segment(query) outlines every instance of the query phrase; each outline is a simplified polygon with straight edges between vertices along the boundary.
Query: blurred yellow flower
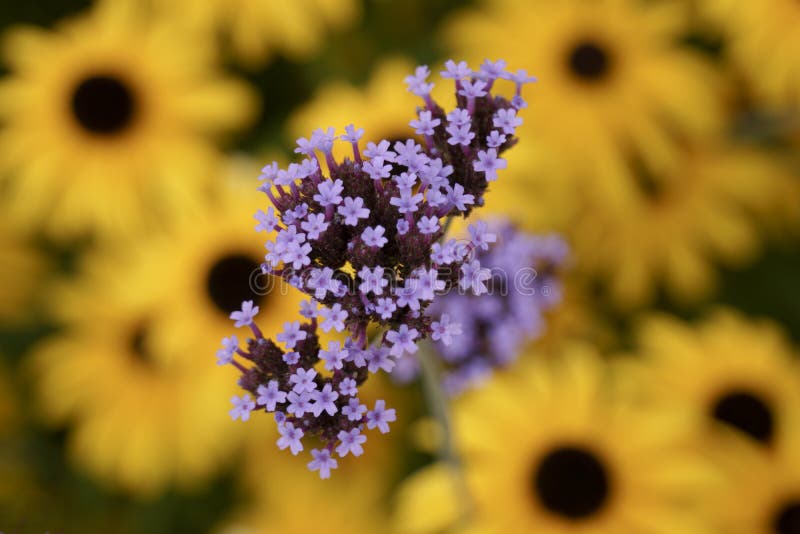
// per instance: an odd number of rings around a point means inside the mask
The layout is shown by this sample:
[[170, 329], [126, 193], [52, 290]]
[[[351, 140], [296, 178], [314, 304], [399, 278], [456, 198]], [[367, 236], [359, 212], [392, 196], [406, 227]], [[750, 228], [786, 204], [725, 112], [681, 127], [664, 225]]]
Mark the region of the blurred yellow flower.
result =
[[141, 229], [169, 212], [188, 209], [191, 200], [203, 195], [219, 153], [211, 141], [217, 135], [242, 126], [252, 119], [256, 106], [254, 95], [240, 82], [219, 76], [214, 67], [214, 49], [209, 43], [148, 18], [127, 2], [103, 1], [89, 14], [66, 22], [54, 32], [25, 27], [13, 28], [5, 37], [4, 53], [10, 73], [0, 81], [0, 173], [9, 179], [6, 210], [27, 225], [40, 225], [55, 238], [73, 238], [91, 231], [109, 238]]
[[727, 477], [725, 487], [713, 497], [714, 512], [713, 516], [716, 521], [717, 532], [729, 534], [791, 534], [797, 532], [800, 525], [800, 457], [797, 452], [800, 448], [800, 435], [796, 431], [783, 436], [780, 454], [766, 455], [763, 450], [751, 443], [743, 440], [735, 440], [723, 448], [713, 451], [717, 462], [723, 469]]
[[714, 26], [720, 29], [729, 42], [728, 54], [738, 69], [747, 76], [747, 81], [764, 103], [777, 109], [800, 106], [800, 63], [797, 59], [800, 55], [800, 4], [795, 0], [762, 0], [755, 2], [742, 2], [738, 0], [704, 0], [696, 3]]
[[[406, 59], [397, 57], [386, 60], [375, 68], [374, 73], [364, 88], [360, 88], [338, 80], [322, 87], [309, 102], [302, 106], [290, 119], [288, 129], [293, 138], [306, 137], [316, 128], [332, 126], [343, 132], [345, 125], [352, 124], [365, 129], [365, 135], [359, 143], [363, 147], [369, 141], [376, 141], [380, 139], [399, 140], [414, 136], [408, 122], [415, 118], [415, 111], [422, 101], [404, 89], [403, 79], [415, 70], [413, 63]], [[346, 156], [352, 158], [352, 152], [348, 152], [344, 142], [334, 145], [334, 154], [338, 157]]]
[[173, 482], [186, 486], [200, 484], [232, 458], [232, 451], [240, 444], [246, 427], [229, 420], [229, 398], [238, 391], [236, 370], [231, 366], [217, 367], [213, 356], [223, 336], [237, 333], [227, 315], [247, 297], [261, 306], [262, 328], [269, 337], [283, 320], [296, 316], [299, 299], [289, 294], [261, 295], [250, 287], [250, 275], [259, 268], [264, 238], [255, 232], [252, 214], [262, 195], [250, 189], [246, 192], [233, 187], [217, 194], [217, 204], [202, 215], [177, 222], [168, 234], [142, 241], [123, 243], [123, 248], [91, 255], [81, 277], [70, 284], [61, 284], [50, 299], [65, 329], [38, 348], [32, 361], [42, 408], [53, 421], [71, 422], [70, 447], [74, 460], [98, 477], [141, 495], [155, 494]]
[[[653, 533], [702, 532], [698, 517], [691, 508], [713, 484], [714, 476], [690, 450], [688, 420], [683, 413], [644, 409], [613, 389], [608, 367], [593, 348], [567, 343], [561, 357], [537, 360], [503, 375], [456, 406], [456, 430], [463, 448], [463, 465], [469, 490], [473, 499], [471, 531], [484, 533], [534, 531], [540, 533]], [[429, 516], [436, 524], [441, 518], [437, 500], [429, 501], [426, 508], [415, 510], [414, 532], [431, 532], [438, 524], [427, 530], [420, 528], [420, 521]]]
[[459, 15], [447, 28], [446, 39], [454, 54], [474, 62], [488, 58], [503, 58], [511, 65], [520, 66], [539, 78], [539, 83], [530, 89], [529, 108], [520, 113], [526, 121], [517, 134], [526, 141], [515, 152], [535, 152], [541, 163], [562, 180], [578, 175], [581, 188], [602, 188], [615, 179], [630, 153], [657, 167], [669, 161], [678, 147], [679, 137], [712, 134], [720, 125], [720, 111], [716, 96], [716, 80], [710, 68], [695, 55], [678, 44], [678, 38], [688, 25], [681, 2], [641, 2], [637, 0], [599, 0], [588, 2], [581, 0], [501, 0], [482, 4]]
[[20, 320], [29, 317], [34, 310], [33, 301], [37, 287], [47, 266], [39, 253], [22, 238], [16, 231], [9, 227], [6, 220], [0, 220], [0, 326], [5, 326], [16, 323]]
[[281, 53], [295, 60], [306, 58], [322, 46], [328, 29], [343, 29], [360, 16], [361, 3], [356, 0], [302, 0], [282, 1], [246, 0], [205, 0], [201, 2], [190, 0], [152, 0], [166, 16], [208, 34], [221, 33], [240, 61], [251, 67], [261, 65], [275, 53]]
[[780, 443], [783, 435], [796, 430], [800, 400], [800, 369], [795, 360], [795, 354], [787, 339], [773, 323], [749, 320], [735, 312], [720, 310], [703, 322], [695, 326], [664, 316], [653, 316], [643, 322], [639, 334], [641, 351], [647, 359], [646, 371], [651, 379], [644, 383], [660, 399], [683, 405], [696, 414], [700, 431], [710, 445], [719, 444], [719, 438], [732, 428], [765, 445]]
[[617, 205], [610, 205], [598, 197], [585, 199], [584, 208], [564, 229], [572, 238], [578, 268], [600, 279], [616, 304], [629, 308], [652, 302], [661, 287], [674, 299], [684, 304], [708, 295], [716, 281], [716, 263], [739, 266], [752, 259], [760, 250], [766, 227], [798, 220], [800, 213], [800, 190], [789, 172], [766, 155], [745, 147], [728, 145], [685, 148], [680, 158], [662, 172], [653, 172], [646, 168], [632, 169], [618, 184]]

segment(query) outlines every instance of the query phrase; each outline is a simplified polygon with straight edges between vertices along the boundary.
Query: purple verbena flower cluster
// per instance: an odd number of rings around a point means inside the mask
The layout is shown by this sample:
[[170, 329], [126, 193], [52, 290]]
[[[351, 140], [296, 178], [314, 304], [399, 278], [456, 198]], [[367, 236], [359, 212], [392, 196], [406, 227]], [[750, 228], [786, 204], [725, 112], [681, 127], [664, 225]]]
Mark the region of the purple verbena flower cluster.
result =
[[[280, 435], [278, 446], [297, 454], [304, 449], [303, 438], [314, 436], [323, 446], [313, 450], [309, 468], [327, 478], [341, 456], [362, 454], [364, 427], [386, 433], [397, 415], [379, 399], [371, 410], [359, 400], [358, 389], [371, 373], [392, 371], [398, 359], [415, 354], [418, 342], [432, 334], [450, 339], [459, 325], [440, 326], [426, 310], [444, 291], [457, 286], [477, 295], [485, 292], [489, 274], [472, 253], [494, 239], [483, 227], [472, 227], [472, 239], [465, 243], [443, 240], [449, 218], [468, 215], [475, 206], [481, 206], [488, 185], [507, 164], [499, 155], [516, 143], [514, 132], [521, 122], [515, 111], [523, 105], [519, 90], [529, 79], [506, 73], [504, 62], [485, 62], [477, 72], [449, 60], [443, 75], [455, 80], [458, 108], [447, 113], [430, 98], [429, 68], [422, 66], [406, 79], [410, 90], [425, 100], [411, 124], [422, 140], [368, 142], [362, 153], [359, 142], [365, 131], [349, 125], [338, 139], [333, 128], [315, 130], [309, 138], [298, 139], [296, 151], [306, 158], [281, 170], [276, 162], [262, 168], [260, 191], [267, 195], [272, 206], [256, 213], [257, 231], [275, 232], [275, 238], [266, 242], [264, 273], [280, 278], [312, 297], [302, 303], [301, 314], [306, 321], [288, 321], [274, 341], [263, 336], [253, 320], [259, 309], [246, 301], [231, 317], [238, 326], [250, 326], [253, 336], [242, 349], [236, 337], [226, 338], [217, 354], [219, 364], [234, 364], [242, 373], [239, 383], [249, 393], [233, 399], [232, 417], [246, 420], [255, 408], [274, 412]], [[491, 94], [492, 83], [501, 76], [513, 80], [518, 88], [513, 102]], [[337, 139], [351, 144], [354, 158], [336, 162], [332, 149]], [[321, 345], [319, 332], [346, 332], [344, 340]], [[377, 333], [368, 340], [368, 326]]]
[[[492, 290], [478, 298], [468, 293], [454, 291], [438, 299], [428, 308], [427, 313], [438, 318], [431, 326], [434, 345], [446, 368], [442, 385], [450, 395], [456, 395], [486, 379], [494, 368], [507, 366], [517, 358], [525, 343], [532, 341], [542, 333], [544, 312], [552, 308], [560, 302], [562, 293], [559, 272], [567, 257], [568, 251], [566, 243], [555, 235], [536, 236], [520, 232], [511, 224], [505, 221], [492, 223], [491, 230], [498, 236], [498, 243], [489, 249], [488, 244], [478, 248], [477, 259], [491, 274], [486, 283]], [[393, 377], [402, 382], [412, 380], [420, 370], [416, 359], [403, 357], [393, 371]], [[487, 229], [487, 223], [480, 222], [470, 227], [471, 241], [475, 241], [476, 229]]]

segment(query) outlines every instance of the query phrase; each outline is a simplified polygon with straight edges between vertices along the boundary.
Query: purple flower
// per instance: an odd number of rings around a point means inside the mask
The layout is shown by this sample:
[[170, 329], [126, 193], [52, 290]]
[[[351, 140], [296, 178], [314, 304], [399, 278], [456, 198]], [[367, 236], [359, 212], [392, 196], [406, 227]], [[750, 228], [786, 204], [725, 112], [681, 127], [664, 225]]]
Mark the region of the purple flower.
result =
[[300, 392], [293, 390], [288, 393], [287, 398], [289, 403], [286, 409], [287, 413], [299, 418], [303, 416], [306, 413], [311, 413], [313, 408], [311, 402], [311, 394], [307, 391]]
[[512, 81], [518, 85], [522, 85], [527, 83], [536, 82], [537, 78], [534, 76], [529, 76], [525, 69], [519, 69], [514, 73], [506, 72], [501, 76], [505, 79]]
[[240, 397], [234, 396], [231, 399], [231, 403], [235, 406], [229, 412], [229, 414], [233, 420], [240, 419], [241, 421], [245, 421], [249, 420], [251, 411], [255, 408], [256, 404], [251, 399], [250, 394], [245, 394]]
[[361, 403], [357, 398], [350, 398], [347, 405], [342, 408], [342, 414], [346, 416], [349, 421], [359, 421], [363, 418], [363, 414], [367, 412], [367, 407]]
[[348, 452], [357, 457], [363, 454], [363, 449], [362, 444], [366, 442], [367, 438], [361, 434], [359, 428], [354, 428], [348, 432], [343, 430], [336, 436], [341, 443], [336, 449], [336, 451], [340, 457], [345, 457], [348, 453]]
[[430, 74], [430, 71], [426, 65], [422, 65], [417, 67], [414, 75], [406, 76], [404, 80], [408, 86], [408, 90], [417, 96], [424, 97], [428, 95], [433, 88], [433, 83], [426, 83], [427, 79]]
[[505, 159], [497, 157], [497, 152], [495, 148], [490, 148], [486, 151], [479, 151], [477, 155], [478, 160], [473, 163], [474, 170], [485, 173], [487, 182], [491, 182], [497, 180], [497, 170], [504, 169], [507, 167], [507, 163]]
[[407, 139], [404, 143], [400, 141], [396, 141], [394, 145], [394, 149], [397, 154], [395, 161], [399, 164], [406, 165], [417, 157], [422, 149], [422, 147], [412, 139]]
[[383, 276], [385, 268], [378, 266], [372, 269], [366, 266], [365, 266], [359, 271], [358, 275], [362, 282], [359, 286], [359, 291], [366, 295], [372, 293], [376, 296], [383, 294], [383, 288], [388, 285], [388, 281]]
[[369, 142], [364, 152], [365, 156], [372, 159], [379, 158], [383, 161], [394, 162], [395, 160], [396, 154], [390, 150], [390, 142], [386, 140], [382, 140], [377, 145], [373, 142]]
[[230, 319], [233, 319], [235, 322], [234, 326], [238, 328], [244, 326], [249, 326], [253, 324], [253, 318], [259, 313], [259, 307], [254, 305], [252, 300], [242, 302], [241, 311], [235, 311], [230, 314]]
[[279, 168], [277, 162], [274, 162], [265, 166], [261, 169], [261, 173], [258, 180], [265, 182], [267, 186], [271, 186], [277, 175]]
[[411, 190], [400, 190], [400, 197], [392, 197], [390, 200], [390, 204], [396, 206], [401, 214], [412, 213], [418, 211], [418, 205], [423, 199], [423, 195], [418, 193], [413, 195]]
[[343, 182], [339, 178], [333, 181], [325, 180], [319, 184], [317, 189], [318, 193], [313, 196], [313, 200], [314, 200], [324, 207], [331, 206], [338, 206], [342, 201], [341, 194], [344, 190]]
[[337, 303], [332, 306], [333, 307], [320, 309], [319, 315], [324, 319], [320, 326], [324, 332], [329, 332], [332, 328], [339, 332], [343, 331], [345, 326], [344, 322], [347, 318], [348, 312], [342, 309], [341, 304]]
[[337, 341], [330, 341], [328, 345], [328, 350], [321, 349], [318, 356], [325, 361], [325, 368], [329, 371], [339, 370], [343, 368], [343, 363], [348, 355], [348, 349], [341, 349], [341, 343]]
[[472, 118], [468, 110], [461, 108], [457, 108], [447, 114], [448, 125], [460, 127], [462, 126], [466, 126], [471, 124]]
[[286, 251], [283, 256], [284, 262], [292, 265], [292, 268], [296, 270], [300, 269], [304, 266], [309, 265], [311, 261], [309, 255], [312, 249], [311, 245], [307, 243], [300, 245], [293, 243], [288, 246]]
[[303, 450], [303, 446], [301, 440], [304, 435], [303, 429], [295, 428], [293, 424], [289, 422], [286, 422], [278, 424], [278, 430], [281, 436], [277, 441], [277, 445], [281, 451], [289, 447], [292, 454], [296, 455]]
[[482, 268], [479, 260], [474, 260], [461, 266], [461, 276], [459, 282], [459, 287], [465, 291], [470, 288], [475, 295], [479, 295], [489, 292], [484, 282], [492, 277], [488, 269]]
[[420, 309], [420, 305], [419, 301], [420, 297], [417, 285], [414, 280], [409, 278], [405, 282], [404, 286], [395, 288], [395, 294], [397, 297], [397, 307], [407, 307], [415, 311]]
[[427, 217], [423, 215], [417, 223], [417, 226], [421, 234], [432, 234], [436, 233], [439, 229], [439, 219], [434, 216]]
[[474, 204], [474, 196], [471, 194], [464, 194], [464, 187], [460, 184], [456, 184], [451, 188], [450, 186], [446, 186], [447, 192], [447, 198], [450, 203], [455, 206], [458, 211], [466, 211], [466, 205], [470, 205]]
[[399, 176], [395, 176], [394, 180], [400, 190], [410, 190], [416, 185], [417, 179], [416, 175], [412, 173], [402, 172]]
[[363, 137], [364, 133], [364, 129], [360, 128], [356, 129], [354, 125], [351, 124], [345, 127], [346, 134], [341, 136], [340, 135], [340, 139], [347, 141], [351, 143], [356, 143]]
[[396, 421], [396, 414], [395, 409], [385, 409], [385, 400], [377, 400], [375, 404], [375, 408], [367, 413], [367, 425], [368, 429], [378, 428], [381, 433], [385, 433], [389, 432], [389, 428], [388, 423]]
[[272, 232], [279, 224], [279, 220], [275, 213], [274, 208], [270, 206], [266, 213], [259, 209], [255, 214], [254, 217], [259, 223], [255, 228], [256, 231]]
[[330, 267], [325, 267], [321, 269], [314, 269], [312, 271], [307, 284], [308, 288], [315, 291], [314, 297], [318, 300], [324, 299], [328, 291], [334, 292], [336, 284], [334, 283], [333, 276], [334, 272]]
[[517, 127], [518, 127], [523, 123], [522, 119], [516, 116], [516, 109], [499, 109], [493, 118], [493, 126], [502, 129], [503, 133], [510, 135], [514, 134]]
[[384, 178], [388, 178], [391, 176], [392, 166], [379, 157], [375, 157], [363, 164], [363, 170], [374, 180], [380, 180]]
[[407, 220], [403, 219], [401, 219], [397, 221], [396, 228], [398, 234], [401, 235], [405, 235], [410, 229], [410, 224]]
[[363, 219], [369, 217], [370, 210], [363, 207], [364, 203], [363, 199], [359, 197], [354, 198], [350, 197], [344, 197], [344, 205], [338, 207], [338, 213], [345, 217], [344, 224], [354, 226], [358, 225], [358, 219]]
[[319, 471], [319, 475], [321, 479], [326, 479], [330, 478], [330, 470], [338, 467], [337, 461], [331, 457], [331, 452], [327, 449], [313, 449], [311, 453], [314, 459], [308, 463], [308, 468], [312, 471]]
[[306, 233], [308, 240], [318, 239], [320, 235], [328, 229], [329, 223], [325, 221], [325, 215], [321, 213], [314, 213], [309, 214], [306, 221], [301, 222], [301, 227]]
[[368, 372], [375, 373], [382, 369], [388, 373], [394, 368], [395, 362], [390, 356], [388, 348], [383, 347], [375, 347], [367, 349], [368, 353], [367, 357], [368, 361]]
[[222, 341], [223, 348], [218, 350], [216, 354], [217, 358], [217, 365], [223, 365], [231, 363], [233, 360], [233, 354], [239, 347], [239, 343], [237, 338], [234, 334], [229, 337], [225, 337]]
[[379, 298], [375, 306], [375, 312], [379, 314], [383, 320], [389, 320], [397, 309], [397, 306], [391, 298]]
[[471, 242], [474, 246], [483, 251], [489, 251], [489, 243], [495, 243], [497, 239], [496, 234], [489, 232], [487, 223], [484, 221], [477, 221], [477, 222], [469, 225], [468, 230], [471, 237]]
[[276, 335], [277, 341], [284, 343], [287, 349], [291, 349], [295, 347], [298, 341], [306, 340], [307, 336], [307, 333], [301, 329], [299, 321], [292, 322], [285, 322], [283, 326], [284, 331]]
[[449, 264], [456, 261], [454, 250], [456, 243], [454, 240], [449, 240], [443, 244], [435, 243], [432, 246], [431, 261], [438, 265], [442, 265]]
[[374, 227], [366, 227], [360, 237], [367, 246], [382, 248], [389, 240], [384, 236], [385, 230], [384, 226], [378, 225]]
[[329, 127], [326, 132], [318, 128], [312, 132], [311, 143], [314, 148], [322, 152], [327, 154], [331, 152], [334, 141], [336, 139], [335, 128]]
[[415, 129], [415, 133], [422, 135], [434, 135], [434, 128], [440, 124], [441, 120], [437, 118], [432, 118], [432, 114], [431, 111], [425, 110], [419, 112], [419, 119], [410, 121], [410, 126]]
[[458, 80], [472, 76], [472, 71], [467, 65], [466, 61], [462, 61], [456, 64], [453, 60], [447, 60], [445, 63], [446, 70], [441, 71], [440, 73], [443, 78], [448, 78]]
[[502, 134], [496, 130], [492, 130], [486, 139], [487, 146], [491, 148], [498, 148], [504, 144], [507, 139], [506, 135]]
[[317, 385], [314, 378], [317, 376], [317, 372], [313, 369], [307, 369], [299, 368], [290, 376], [289, 381], [293, 385], [292, 390], [298, 393], [310, 392], [316, 389]]
[[308, 213], [308, 205], [304, 203], [300, 203], [295, 209], [285, 211], [283, 215], [283, 220], [285, 224], [290, 225], [297, 224], [295, 223], [304, 219]]
[[450, 136], [447, 141], [452, 145], [456, 145], [469, 146], [472, 141], [475, 137], [475, 133], [471, 131], [469, 123], [462, 126], [451, 124], [446, 127], [446, 131]]
[[300, 313], [304, 318], [308, 319], [312, 319], [318, 316], [317, 302], [312, 299], [301, 301], [300, 306]]
[[[315, 148], [309, 140], [304, 137], [296, 139], [297, 148], [295, 148], [294, 152], [300, 154], [308, 156], [313, 156]], [[277, 163], [274, 163], [275, 167], [277, 173]]]
[[434, 321], [431, 326], [432, 330], [432, 339], [436, 341], [440, 341], [445, 345], [449, 345], [452, 343], [454, 335], [460, 335], [462, 332], [462, 328], [460, 324], [451, 322], [449, 314], [444, 313], [441, 317], [439, 321]]
[[480, 66], [480, 71], [479, 76], [483, 79], [491, 81], [501, 77], [504, 75], [507, 64], [504, 60], [500, 60], [493, 62], [486, 58]]
[[386, 333], [386, 340], [392, 344], [391, 351], [390, 351], [392, 355], [399, 357], [406, 353], [413, 354], [417, 352], [417, 346], [414, 340], [418, 337], [419, 333], [415, 328], [409, 329], [406, 324], [401, 324], [397, 331], [391, 330]]
[[332, 416], [337, 413], [338, 409], [335, 403], [339, 396], [337, 392], [333, 390], [331, 384], [329, 383], [324, 386], [322, 390], [315, 390], [311, 392], [311, 397], [314, 403], [311, 407], [313, 413], [315, 417], [319, 417], [323, 410]]
[[282, 357], [283, 361], [288, 365], [296, 365], [300, 358], [300, 354], [297, 352], [286, 352]]
[[461, 88], [458, 92], [458, 94], [470, 99], [482, 97], [487, 94], [486, 88], [488, 84], [484, 81], [480, 80], [475, 80], [474, 82], [468, 81], [463, 81], [461, 84]]
[[274, 411], [277, 403], [284, 403], [287, 397], [287, 393], [279, 390], [278, 381], [276, 380], [270, 380], [267, 386], [259, 385], [257, 391], [258, 395], [257, 404], [265, 407], [267, 411]]
[[[339, 385], [339, 390], [342, 395], [347, 396], [354, 396], [358, 394], [357, 384], [355, 380], [349, 377], [342, 379]], [[341, 411], [346, 415], [345, 411], [346, 407]]]

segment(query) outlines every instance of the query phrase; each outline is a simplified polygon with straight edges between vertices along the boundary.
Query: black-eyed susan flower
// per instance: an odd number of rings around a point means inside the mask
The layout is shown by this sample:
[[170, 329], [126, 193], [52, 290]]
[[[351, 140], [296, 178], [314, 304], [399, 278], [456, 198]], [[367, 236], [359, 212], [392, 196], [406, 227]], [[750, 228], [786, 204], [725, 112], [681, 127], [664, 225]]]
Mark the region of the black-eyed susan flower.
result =
[[679, 302], [691, 302], [708, 295], [715, 286], [718, 265], [740, 266], [753, 259], [760, 250], [769, 228], [797, 220], [800, 209], [800, 193], [790, 174], [767, 155], [746, 147], [731, 145], [686, 147], [677, 160], [657, 173], [646, 167], [638, 167], [621, 174], [614, 194], [586, 197], [583, 209], [565, 228], [575, 249], [579, 268], [601, 280], [611, 297], [618, 305], [629, 308], [651, 302], [660, 290]]
[[77, 280], [60, 284], [50, 300], [63, 329], [39, 346], [31, 361], [43, 413], [55, 422], [68, 425], [69, 447], [72, 459], [83, 469], [105, 482], [142, 495], [154, 495], [172, 485], [195, 486], [208, 479], [229, 461], [245, 429], [230, 422], [227, 401], [236, 391], [234, 368], [219, 368], [212, 356], [222, 336], [236, 335], [228, 316], [242, 298], [250, 299], [262, 307], [264, 333], [273, 334], [273, 327], [295, 313], [298, 299], [290, 294], [276, 295], [281, 290], [249, 276], [258, 270], [264, 254], [260, 236], [252, 230], [256, 223], [247, 214], [256, 204], [233, 188], [219, 193], [208, 213], [176, 222], [168, 233], [92, 254]]
[[219, 156], [212, 142], [219, 135], [244, 125], [251, 119], [256, 106], [253, 96], [243, 84], [222, 76], [215, 70], [213, 46], [140, 13], [135, 3], [110, 1], [100, 3], [92, 12], [66, 22], [53, 31], [23, 27], [11, 29], [5, 37], [4, 52], [9, 72], [0, 82], [0, 169], [7, 182], [7, 213], [31, 225], [40, 226], [55, 238], [70, 238], [92, 232], [108, 237], [141, 230], [167, 213], [187, 209], [204, 191]]
[[540, 80], [536, 96], [529, 103], [527, 126], [522, 126], [522, 132], [536, 141], [519, 154], [534, 152], [537, 165], [551, 165], [563, 180], [578, 173], [582, 178], [581, 182], [613, 180], [628, 151], [640, 154], [649, 162], [662, 163], [677, 147], [675, 136], [702, 135], [715, 131], [720, 119], [714, 90], [715, 80], [711, 70], [689, 51], [677, 44], [677, 38], [687, 26], [683, 12], [677, 2], [644, 3], [633, 0], [580, 1], [506, 0], [501, 2], [487, 2], [463, 13], [447, 27], [446, 40], [455, 52], [479, 61], [487, 57], [502, 57], [535, 73]]
[[[800, 528], [800, 460], [797, 453], [800, 442], [800, 435], [795, 429], [780, 437], [779, 450], [772, 454], [767, 454], [756, 444], [740, 439], [732, 440], [724, 446], [709, 449], [707, 453], [723, 473], [725, 484], [711, 499], [710, 515], [717, 532], [736, 534], [795, 534]], [[795, 410], [795, 416], [799, 415], [796, 405], [788, 408]]]
[[361, 4], [355, 0], [315, 0], [273, 1], [248, 0], [232, 2], [224, 0], [210, 0], [199, 3], [188, 0], [150, 0], [165, 16], [170, 17], [193, 30], [198, 30], [211, 38], [222, 37], [222, 41], [231, 48], [236, 57], [247, 66], [254, 67], [262, 64], [276, 54], [284, 55], [294, 60], [302, 60], [321, 48], [329, 32], [343, 29], [355, 21], [360, 16]]
[[700, 434], [713, 445], [719, 444], [720, 428], [732, 429], [767, 447], [772, 447], [797, 425], [797, 408], [800, 404], [800, 371], [794, 358], [794, 351], [778, 327], [768, 322], [749, 320], [732, 311], [720, 310], [703, 322], [695, 326], [664, 316], [651, 317], [642, 324], [639, 340], [651, 379], [646, 382], [650, 392], [658, 398], [682, 405], [695, 414]]
[[[538, 359], [502, 375], [482, 390], [470, 393], [455, 409], [456, 433], [459, 437], [467, 492], [472, 497], [464, 523], [465, 532], [619, 533], [702, 532], [699, 519], [687, 505], [702, 497], [714, 478], [689, 446], [690, 424], [681, 413], [645, 409], [613, 386], [607, 365], [594, 350], [586, 346], [566, 344], [562, 354], [549, 360]], [[428, 516], [441, 523], [437, 500], [414, 510], [417, 519], [400, 522], [411, 532], [431, 532], [419, 519]], [[443, 496], [451, 484], [441, 482], [441, 472], [433, 479]], [[452, 509], [452, 500], [444, 504]]]
[[707, 17], [716, 30], [721, 30], [727, 44], [726, 52], [739, 71], [746, 75], [748, 84], [763, 103], [775, 110], [786, 110], [800, 105], [800, 67], [796, 58], [800, 55], [800, 38], [797, 29], [800, 24], [800, 5], [793, 0], [768, 0], [744, 3], [733, 0], [709, 0], [697, 2], [697, 6]]

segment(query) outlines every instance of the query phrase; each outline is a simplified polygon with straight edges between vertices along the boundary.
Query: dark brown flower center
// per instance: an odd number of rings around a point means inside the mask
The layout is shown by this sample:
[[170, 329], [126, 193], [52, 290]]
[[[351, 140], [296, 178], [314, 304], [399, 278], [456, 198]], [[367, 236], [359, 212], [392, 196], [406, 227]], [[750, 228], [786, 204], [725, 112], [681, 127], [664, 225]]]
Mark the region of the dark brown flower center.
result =
[[780, 508], [774, 518], [773, 525], [773, 531], [777, 534], [800, 534], [800, 501], [796, 500], [791, 500]]
[[774, 433], [774, 419], [771, 408], [764, 399], [753, 393], [746, 391], [732, 391], [720, 396], [712, 408], [712, 414], [715, 419], [731, 426], [741, 431], [762, 443], [770, 443]]
[[249, 255], [237, 253], [224, 256], [214, 263], [209, 270], [207, 278], [207, 292], [211, 301], [221, 313], [227, 316], [233, 311], [240, 309], [242, 301], [252, 300], [257, 304], [264, 300], [264, 295], [257, 288], [256, 282], [265, 276], [261, 274], [260, 264]]
[[546, 454], [536, 467], [533, 477], [533, 487], [536, 497], [547, 510], [570, 520], [586, 519], [597, 513], [610, 498], [610, 480], [606, 467], [596, 455], [588, 450], [580, 447], [565, 446], [557, 448]]
[[588, 40], [580, 42], [569, 51], [567, 61], [570, 72], [577, 78], [586, 82], [597, 82], [608, 76], [612, 67], [612, 58], [608, 50], [602, 44]]
[[85, 78], [74, 89], [71, 100], [71, 109], [76, 120], [84, 129], [93, 134], [100, 135], [113, 135], [121, 133], [132, 124], [136, 110], [136, 101], [133, 93], [126, 83], [117, 77], [109, 75], [100, 74]]

